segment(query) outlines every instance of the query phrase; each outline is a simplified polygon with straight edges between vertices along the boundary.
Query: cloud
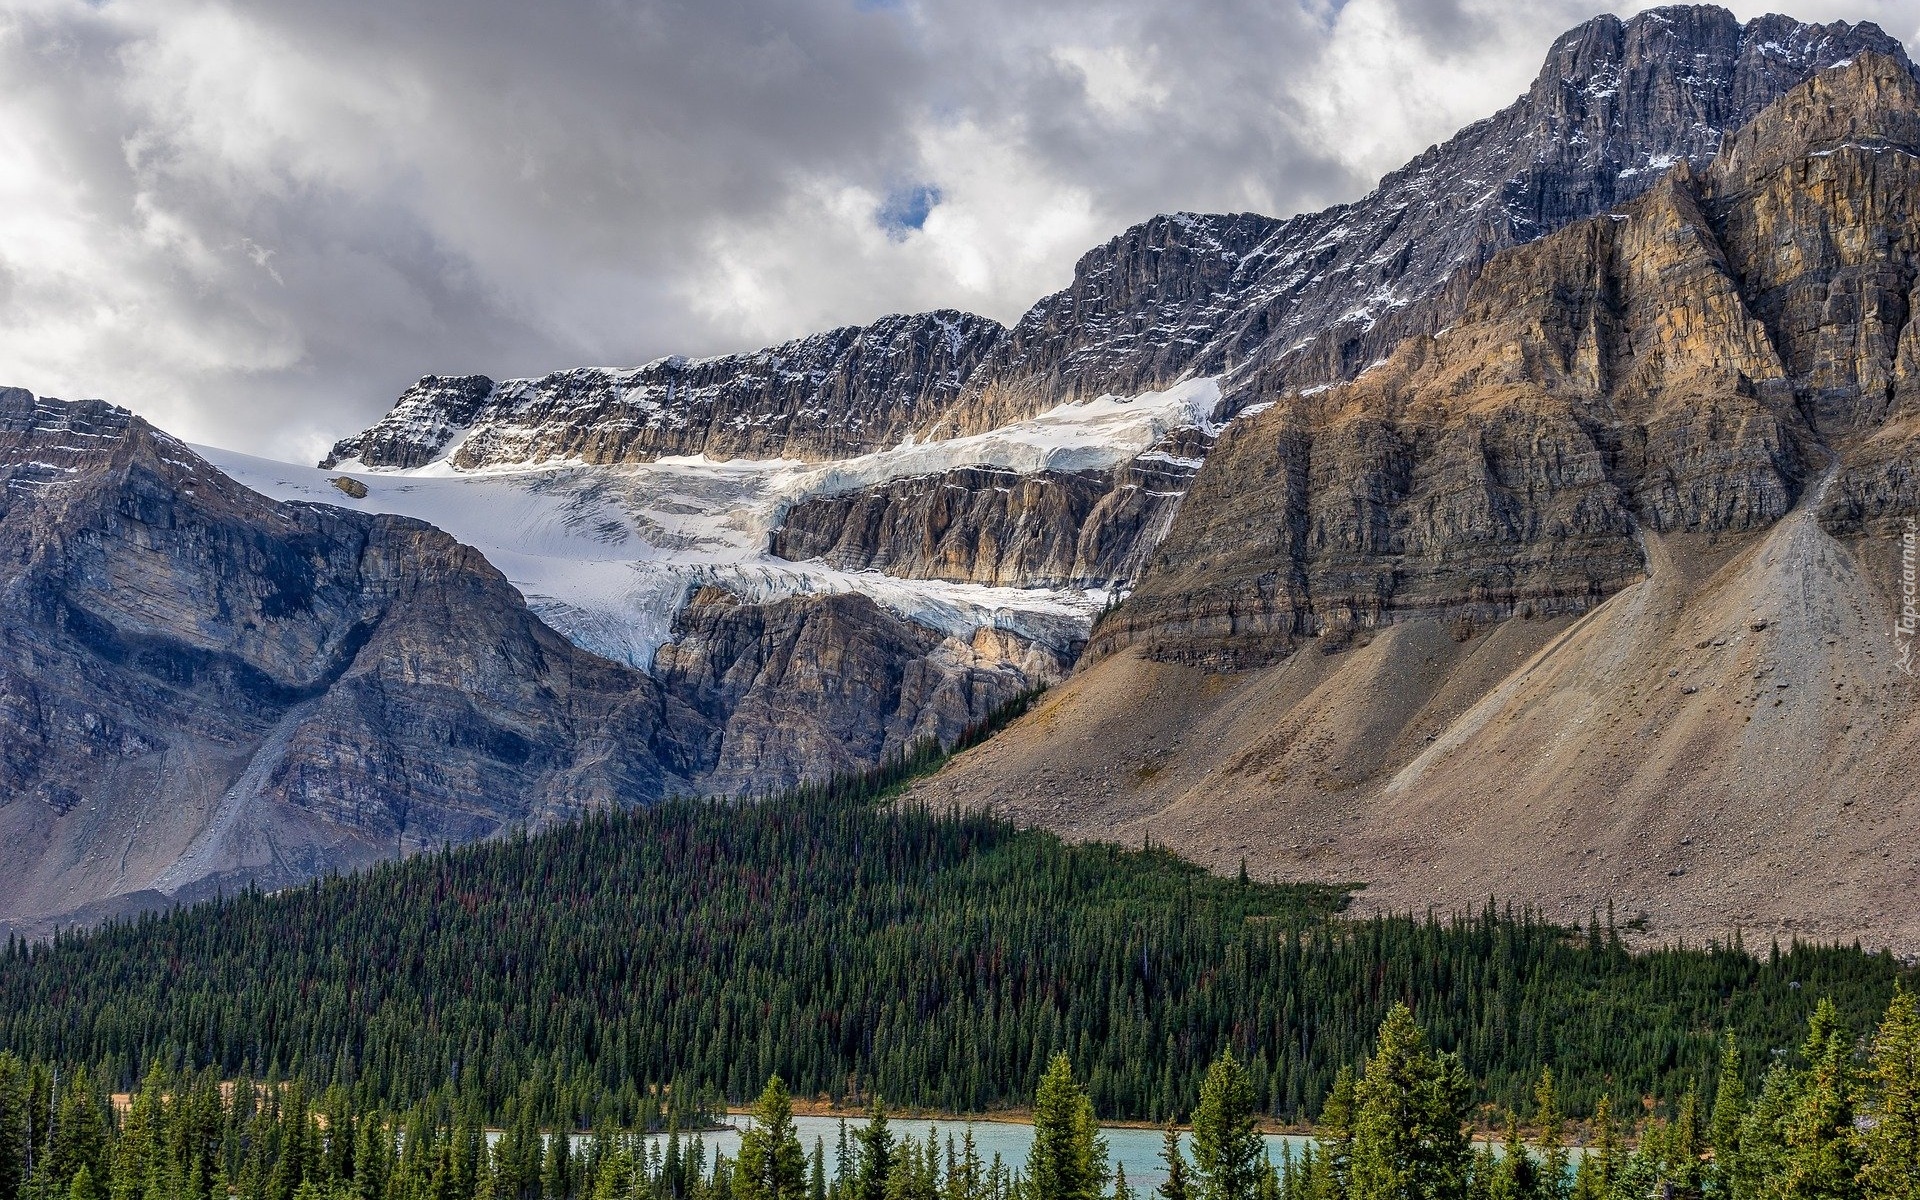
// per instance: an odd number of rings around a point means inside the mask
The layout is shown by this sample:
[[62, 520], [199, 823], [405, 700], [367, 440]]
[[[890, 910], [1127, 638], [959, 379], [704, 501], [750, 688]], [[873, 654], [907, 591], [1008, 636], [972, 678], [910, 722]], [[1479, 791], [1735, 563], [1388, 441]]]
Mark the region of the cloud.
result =
[[[302, 459], [371, 419], [423, 372], [537, 373], [560, 367], [745, 348], [894, 311], [957, 305], [1007, 320], [1068, 279], [1075, 258], [1134, 220], [1171, 209], [1295, 212], [1358, 196], [1383, 172], [1522, 91], [1554, 36], [1593, 12], [1566, 0], [1198, 0], [1175, 7], [1145, 0], [938, 0], [474, 0], [339, 0], [322, 6], [293, 0], [0, 0], [0, 381], [59, 395], [105, 395], [193, 439]], [[1878, 19], [1900, 37], [1920, 33], [1908, 0], [1814, 3], [1797, 15]]]

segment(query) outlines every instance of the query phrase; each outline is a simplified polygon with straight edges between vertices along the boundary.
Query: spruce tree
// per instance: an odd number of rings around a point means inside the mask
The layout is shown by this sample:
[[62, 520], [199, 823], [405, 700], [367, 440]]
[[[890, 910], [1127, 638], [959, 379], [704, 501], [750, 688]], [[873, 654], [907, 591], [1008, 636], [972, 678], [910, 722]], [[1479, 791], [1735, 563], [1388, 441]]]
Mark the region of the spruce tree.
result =
[[1722, 1198], [1731, 1194], [1737, 1170], [1740, 1126], [1745, 1114], [1747, 1099], [1741, 1056], [1736, 1036], [1730, 1030], [1725, 1034], [1714, 1103], [1708, 1123], [1707, 1141], [1712, 1153], [1712, 1161], [1705, 1180], [1705, 1189], [1709, 1195]]
[[1454, 1055], [1431, 1051], [1425, 1035], [1404, 1003], [1396, 1003], [1379, 1028], [1378, 1045], [1355, 1086], [1355, 1114], [1349, 1195], [1352, 1200], [1456, 1200], [1466, 1194], [1472, 1153], [1466, 1126], [1470, 1090], [1463, 1070]]
[[1100, 1200], [1107, 1180], [1107, 1146], [1098, 1129], [1090, 1096], [1073, 1078], [1071, 1065], [1065, 1054], [1054, 1055], [1039, 1085], [1035, 1101], [1032, 1141], [1025, 1171], [1026, 1200]]
[[947, 1177], [944, 1200], [983, 1200], [986, 1180], [973, 1129], [970, 1124], [964, 1130], [958, 1155]]
[[1164, 1200], [1193, 1200], [1193, 1190], [1186, 1157], [1180, 1146], [1178, 1128], [1170, 1116], [1164, 1128], [1161, 1158], [1166, 1170], [1166, 1178], [1156, 1190], [1156, 1194]]
[[1568, 1200], [1573, 1182], [1570, 1153], [1565, 1142], [1565, 1122], [1559, 1105], [1554, 1077], [1551, 1068], [1545, 1068], [1534, 1091], [1535, 1109], [1535, 1124], [1539, 1132], [1538, 1147], [1537, 1190], [1543, 1200]]
[[1787, 1174], [1787, 1127], [1802, 1083], [1784, 1063], [1776, 1061], [1769, 1066], [1757, 1096], [1744, 1114], [1738, 1136], [1739, 1152], [1729, 1171], [1731, 1195], [1742, 1200], [1754, 1200], [1775, 1194], [1774, 1190]]
[[838, 1120], [835, 1165], [830, 1191], [833, 1200], [852, 1200], [858, 1173], [858, 1164], [853, 1144], [850, 1139], [846, 1119]]
[[1920, 1200], [1920, 1014], [1912, 993], [1899, 989], [1874, 1037], [1868, 1071], [1871, 1093], [1866, 1110], [1871, 1121], [1857, 1132], [1861, 1194], [1868, 1200]]
[[1319, 1144], [1321, 1163], [1331, 1186], [1339, 1196], [1345, 1196], [1350, 1185], [1355, 1113], [1355, 1080], [1350, 1066], [1342, 1065], [1336, 1073], [1332, 1087], [1322, 1107], [1319, 1125]]
[[[547, 1134], [545, 1158], [540, 1184], [543, 1200], [570, 1200], [575, 1194], [573, 1159], [569, 1135], [564, 1129]], [[415, 1134], [410, 1127], [403, 1160], [411, 1160], [416, 1157], [412, 1150]], [[425, 1125], [417, 1125], [423, 1132]]]
[[854, 1134], [858, 1148], [858, 1166], [855, 1178], [857, 1200], [886, 1200], [888, 1183], [894, 1167], [895, 1143], [888, 1126], [886, 1113], [880, 1098], [876, 1095], [870, 1103], [866, 1124]]
[[1841, 1026], [1831, 1000], [1823, 998], [1817, 1006], [1803, 1053], [1809, 1064], [1808, 1073], [1788, 1116], [1785, 1129], [1786, 1159], [1781, 1194], [1789, 1200], [1846, 1200], [1859, 1194], [1858, 1177], [1862, 1166], [1854, 1133], [1855, 1090], [1851, 1040]]
[[69, 1074], [62, 1089], [47, 1150], [49, 1179], [63, 1194], [81, 1167], [87, 1168], [90, 1187], [99, 1188], [98, 1182], [107, 1178], [107, 1131], [101, 1098], [96, 1095], [89, 1073], [77, 1068]]
[[1518, 1116], [1510, 1111], [1507, 1118], [1503, 1151], [1492, 1173], [1491, 1185], [1488, 1191], [1489, 1200], [1540, 1200], [1537, 1188], [1537, 1176], [1533, 1159], [1521, 1136]]
[[1671, 1184], [1674, 1195], [1681, 1200], [1698, 1197], [1703, 1194], [1705, 1174], [1703, 1164], [1699, 1094], [1696, 1086], [1690, 1083], [1672, 1120], [1665, 1131], [1665, 1144], [1661, 1162], [1661, 1178]]
[[1256, 1181], [1254, 1191], [1254, 1200], [1281, 1200], [1282, 1192], [1279, 1172], [1268, 1155], [1263, 1153], [1260, 1160], [1256, 1165]]
[[792, 1114], [791, 1100], [779, 1075], [773, 1076], [751, 1109], [752, 1126], [743, 1133], [732, 1181], [734, 1200], [802, 1200], [806, 1182], [806, 1156], [797, 1135]]
[[26, 1180], [28, 1149], [27, 1130], [29, 1098], [26, 1091], [26, 1069], [20, 1059], [11, 1052], [0, 1051], [0, 1200], [17, 1200]]
[[1264, 1145], [1255, 1125], [1253, 1088], [1244, 1069], [1230, 1050], [1222, 1053], [1208, 1070], [1193, 1117], [1193, 1153], [1199, 1200], [1253, 1200], [1259, 1177], [1259, 1158]]
[[1500, 1185], [1500, 1161], [1490, 1143], [1482, 1143], [1473, 1151], [1467, 1195], [1468, 1200], [1494, 1200], [1495, 1188]]

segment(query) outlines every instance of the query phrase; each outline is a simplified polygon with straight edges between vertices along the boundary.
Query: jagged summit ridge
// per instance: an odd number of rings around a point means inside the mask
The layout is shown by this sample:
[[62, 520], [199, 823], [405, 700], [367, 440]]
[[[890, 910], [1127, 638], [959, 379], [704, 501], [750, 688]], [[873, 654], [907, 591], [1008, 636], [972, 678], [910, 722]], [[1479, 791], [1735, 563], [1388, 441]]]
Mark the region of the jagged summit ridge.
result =
[[413, 468], [446, 454], [456, 468], [571, 460], [595, 464], [644, 462], [671, 455], [705, 455], [713, 459], [786, 458], [814, 461], [847, 457], [895, 445], [917, 425], [956, 401], [974, 366], [1004, 331], [998, 323], [972, 314], [949, 310], [885, 317], [865, 327], [845, 327], [752, 353], [696, 359], [674, 356], [631, 369], [584, 368], [559, 371], [537, 379], [494, 381], [484, 376], [426, 377], [407, 391], [387, 416], [363, 433], [338, 444], [322, 466], [353, 460], [370, 467]]
[[[1901, 44], [1870, 23], [1816, 25], [1772, 15], [1742, 24], [1718, 6], [1683, 6], [1651, 10], [1629, 20], [1603, 15], [1558, 38], [1531, 89], [1508, 108], [1419, 155], [1358, 202], [1284, 220], [1245, 215], [1156, 217], [1082, 257], [1069, 289], [1041, 301], [1020, 319], [968, 385], [972, 402], [955, 407], [956, 418], [990, 424], [1070, 396], [1162, 386], [1187, 374], [1228, 376], [1224, 405], [1230, 411], [1282, 391], [1350, 378], [1410, 333], [1435, 331], [1452, 319], [1474, 274], [1493, 254], [1632, 199], [1679, 161], [1705, 167], [1727, 134], [1818, 70], [1870, 51], [1907, 63]], [[1183, 272], [1156, 268], [1161, 262], [1193, 265]]]
[[1474, 274], [1492, 255], [1634, 198], [1680, 161], [1704, 169], [1728, 134], [1819, 69], [1871, 52], [1908, 64], [1903, 46], [1872, 23], [1809, 24], [1774, 14], [1744, 23], [1715, 6], [1670, 6], [1624, 19], [1601, 15], [1558, 38], [1531, 88], [1507, 108], [1419, 155], [1358, 202], [1282, 220], [1257, 214], [1162, 214], [1129, 229], [1079, 259], [1069, 288], [1038, 301], [1012, 328], [956, 311], [890, 317], [753, 353], [698, 360], [668, 358], [634, 370], [583, 369], [498, 384], [481, 376], [423, 379], [373, 428], [340, 444], [323, 466], [353, 459], [372, 467], [414, 468], [444, 453], [456, 469], [577, 458], [590, 463], [636, 462], [673, 454], [822, 460], [871, 452], [902, 440], [979, 433], [1078, 399], [1154, 391], [1195, 376], [1226, 375], [1222, 411], [1230, 413], [1279, 392], [1350, 378], [1410, 334], [1438, 330], [1454, 318]]

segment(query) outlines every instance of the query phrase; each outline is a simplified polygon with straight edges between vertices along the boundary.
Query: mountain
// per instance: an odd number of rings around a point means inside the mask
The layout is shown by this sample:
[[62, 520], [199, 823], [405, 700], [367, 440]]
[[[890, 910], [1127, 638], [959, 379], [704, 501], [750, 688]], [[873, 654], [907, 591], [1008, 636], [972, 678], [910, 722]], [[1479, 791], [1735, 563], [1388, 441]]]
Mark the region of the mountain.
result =
[[458, 469], [575, 459], [594, 464], [641, 462], [672, 455], [816, 460], [847, 457], [890, 447], [958, 401], [963, 383], [1004, 330], [996, 322], [970, 314], [947, 311], [885, 318], [863, 328], [842, 328], [750, 354], [698, 359], [672, 357], [632, 370], [567, 370], [536, 380], [493, 381], [485, 377], [425, 378], [401, 397], [390, 414], [361, 434], [338, 444], [323, 465], [331, 467], [350, 460], [368, 467], [419, 467], [444, 455]]
[[322, 872], [682, 786], [689, 756], [673, 739], [668, 698], [650, 678], [582, 652], [539, 622], [485, 558], [423, 522], [317, 506], [279, 505], [235, 484], [182, 444], [122, 410], [97, 402], [66, 404], [7, 388], [0, 396], [0, 591], [9, 617], [0, 628], [1, 860], [0, 911], [14, 917], [54, 913], [125, 893], [196, 894], [230, 880], [282, 885]]
[[[1284, 220], [1249, 215], [1162, 215], [1082, 257], [1068, 289], [1040, 301], [1010, 329], [954, 311], [888, 318], [744, 355], [692, 361], [674, 357], [631, 370], [568, 370], [536, 380], [422, 379], [380, 423], [338, 445], [323, 467], [438, 478], [466, 475], [579, 498], [568, 520], [606, 529], [619, 547], [587, 550], [597, 565], [615, 554], [647, 565], [588, 587], [571, 567], [556, 580], [551, 546], [504, 545], [495, 557], [546, 619], [587, 647], [648, 670], [674, 611], [710, 584], [757, 602], [849, 590], [964, 642], [979, 628], [1010, 629], [1069, 664], [1112, 595], [1137, 583], [1225, 420], [1277, 397], [1352, 376], [1412, 332], [1434, 332], [1457, 317], [1478, 268], [1494, 254], [1646, 192], [1677, 162], [1704, 167], [1727, 134], [1817, 70], [1866, 52], [1905, 60], [1901, 46], [1872, 24], [1807, 25], [1776, 15], [1741, 24], [1724, 10], [1701, 5], [1594, 19], [1557, 40], [1532, 88], [1502, 112], [1423, 154], [1356, 203]], [[421, 513], [492, 554], [498, 522], [452, 507]]]
[[[0, 914], [45, 916], [250, 877], [273, 884], [410, 847], [684, 791], [747, 795], [870, 765], [928, 738], [949, 743], [1008, 700], [1051, 683], [1056, 699], [928, 785], [928, 796], [998, 804], [1074, 834], [1130, 837], [1149, 828], [1207, 862], [1370, 881], [1383, 904], [1487, 887], [1543, 896], [1500, 854], [1465, 855], [1468, 828], [1499, 842], [1517, 803], [1565, 819], [1564, 795], [1643, 827], [1672, 774], [1624, 781], [1587, 764], [1633, 758], [1637, 737], [1576, 712], [1584, 742], [1526, 775], [1506, 770], [1490, 730], [1532, 755], [1542, 726], [1495, 719], [1560, 710], [1578, 693], [1620, 719], [1616, 687], [1648, 687], [1734, 641], [1714, 680], [1765, 670], [1750, 648], [1789, 636], [1777, 595], [1791, 583], [1843, 642], [1793, 637], [1794, 666], [1841, 688], [1779, 696], [1781, 713], [1807, 711], [1785, 746], [1834, 734], [1871, 695], [1879, 717], [1852, 766], [1735, 745], [1663, 708], [1661, 728], [1707, 739], [1683, 767], [1695, 808], [1745, 779], [1792, 778], [1811, 796], [1875, 795], [1899, 765], [1897, 679], [1863, 630], [1883, 597], [1888, 537], [1920, 506], [1903, 372], [1911, 294], [1902, 119], [1914, 75], [1902, 48], [1877, 28], [1681, 7], [1589, 22], [1555, 42], [1536, 84], [1508, 108], [1421, 155], [1356, 203], [1282, 220], [1249, 214], [1156, 216], [1082, 257], [1070, 285], [1008, 327], [953, 311], [888, 317], [751, 353], [509, 380], [429, 375], [314, 469], [204, 448], [154, 451], [138, 486], [115, 465], [136, 445], [178, 445], [115, 409], [12, 398], [23, 434], [0, 452], [20, 495], [0, 521], [21, 565], [4, 585], [108, 579], [72, 605], [26, 605], [6, 635], [31, 651], [4, 678], [21, 735], [8, 795], [62, 799], [0, 804], [17, 892]], [[58, 731], [82, 700], [42, 701], [90, 677], [141, 742], [183, 746], [204, 727], [216, 748], [112, 771]], [[1552, 903], [1568, 912], [1613, 892], [1653, 904], [1700, 882], [1647, 867], [1582, 877]], [[217, 653], [241, 685], [179, 680], [116, 645], [130, 635]], [[1559, 692], [1515, 666], [1594, 643]], [[1491, 778], [1513, 783], [1469, 821], [1434, 805]], [[148, 570], [120, 584], [81, 552], [97, 544]], [[1755, 628], [1700, 631], [1707, 594]], [[1834, 877], [1873, 904], [1864, 859]], [[1672, 927], [1726, 912], [1702, 891]], [[276, 600], [289, 561], [304, 563], [294, 599]], [[105, 614], [99, 638], [72, 624], [67, 610]], [[59, 443], [77, 419], [117, 431]], [[1600, 854], [1621, 835], [1582, 827]]]
[[1507, 895], [1565, 919], [1618, 903], [1659, 934], [1770, 930], [1920, 948], [1920, 859], [1910, 835], [1920, 818], [1909, 782], [1920, 765], [1920, 697], [1896, 639], [1902, 538], [1920, 517], [1920, 323], [1920, 86], [1904, 60], [1864, 53], [1797, 88], [1731, 137], [1704, 170], [1681, 164], [1636, 201], [1494, 258], [1476, 278], [1453, 326], [1405, 340], [1383, 364], [1344, 385], [1287, 394], [1230, 430], [1208, 460], [1132, 597], [1100, 625], [1082, 671], [1034, 714], [927, 786], [929, 795], [998, 796], [1013, 813], [1086, 836], [1156, 839], [1211, 863], [1297, 877], [1369, 880], [1368, 902], [1400, 909]]
[[1868, 51], [1905, 59], [1901, 45], [1872, 24], [1804, 24], [1776, 14], [1742, 24], [1718, 6], [1674, 6], [1632, 17], [1599, 16], [1557, 39], [1531, 89], [1504, 110], [1420, 155], [1355, 203], [1282, 220], [1249, 214], [1161, 216], [1128, 230], [1080, 259], [1069, 288], [1034, 305], [1001, 340], [967, 382], [969, 403], [957, 406], [949, 426], [965, 432], [1080, 396], [1154, 389], [1190, 375], [1222, 375], [1228, 412], [1282, 391], [1351, 378], [1413, 332], [1433, 332], [1452, 320], [1468, 282], [1492, 255], [1640, 195], [1680, 161], [1703, 167], [1724, 137], [1814, 72]]

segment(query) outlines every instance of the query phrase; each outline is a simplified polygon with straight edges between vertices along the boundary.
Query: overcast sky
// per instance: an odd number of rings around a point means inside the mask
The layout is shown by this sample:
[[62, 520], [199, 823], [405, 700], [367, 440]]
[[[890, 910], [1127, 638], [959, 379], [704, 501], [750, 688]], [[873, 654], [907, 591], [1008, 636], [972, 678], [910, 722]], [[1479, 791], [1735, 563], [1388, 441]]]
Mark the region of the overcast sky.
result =
[[[0, 0], [0, 382], [56, 396], [105, 396], [191, 439], [304, 461], [379, 415], [400, 389], [425, 372], [510, 375], [753, 347], [894, 311], [960, 306], [1007, 321], [1068, 280], [1076, 257], [1137, 219], [1173, 209], [1291, 213], [1361, 196], [1382, 173], [1521, 92], [1556, 34], [1605, 8], [1625, 13], [1650, 5], [1586, 0], [724, 0], [309, 0]], [[1913, 44], [1920, 33], [1920, 0], [1787, 1], [1802, 20], [1871, 19]]]

